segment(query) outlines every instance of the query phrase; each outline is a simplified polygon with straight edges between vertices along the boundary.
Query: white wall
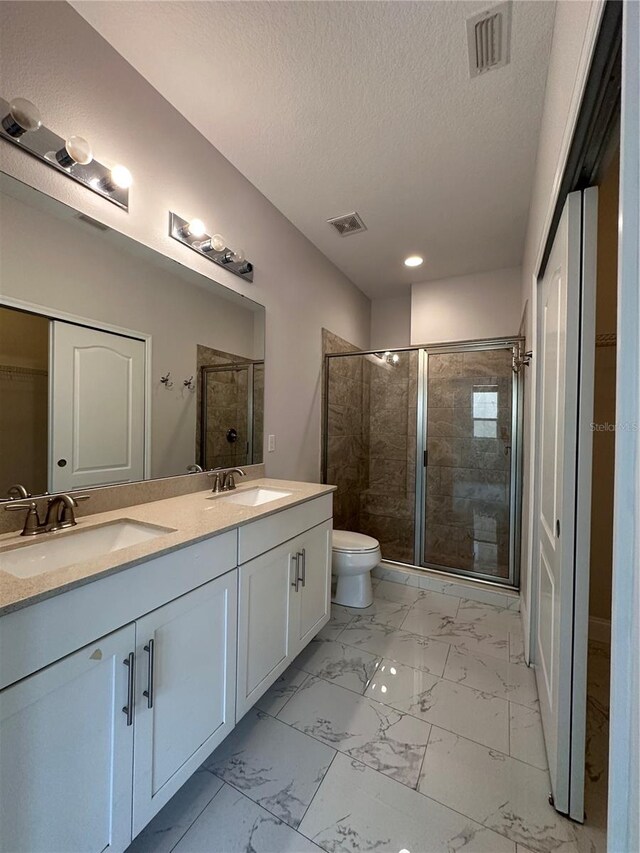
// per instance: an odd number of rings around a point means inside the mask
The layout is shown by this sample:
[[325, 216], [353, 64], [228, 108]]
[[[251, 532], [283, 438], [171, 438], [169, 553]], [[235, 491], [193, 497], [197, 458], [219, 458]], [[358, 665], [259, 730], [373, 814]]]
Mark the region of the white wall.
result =
[[371, 303], [371, 326], [370, 349], [388, 349], [409, 346], [411, 342], [411, 297], [409, 293], [403, 296], [373, 299]]
[[418, 344], [468, 340], [517, 335], [520, 323], [521, 307], [520, 295], [521, 279], [521, 268], [509, 268], [494, 271], [414, 284], [411, 289], [411, 344]]
[[525, 622], [525, 641], [528, 659], [528, 618], [535, 618], [531, 606], [531, 536], [533, 499], [531, 470], [536, 461], [532, 458], [533, 412], [532, 402], [535, 394], [535, 281], [541, 254], [547, 236], [585, 84], [603, 4], [602, 0], [562, 0], [556, 4], [556, 14], [538, 148], [536, 168], [528, 220], [522, 271], [522, 306], [525, 323], [523, 331], [527, 339], [527, 349], [534, 349], [534, 362], [528, 373], [525, 385], [521, 583], [523, 618]]
[[[67, 4], [44, 2], [3, 2], [0, 6], [0, 73], [3, 96], [25, 96], [40, 106], [46, 124], [61, 135], [81, 134], [91, 140], [97, 160], [126, 164], [134, 178], [128, 214], [8, 144], [0, 143], [1, 168], [27, 183], [267, 306], [265, 432], [277, 435], [277, 452], [265, 456], [268, 475], [314, 480], [320, 477], [320, 408], [321, 330], [323, 326], [364, 348], [369, 345], [370, 301], [356, 288], [214, 148], [141, 77]], [[247, 283], [198, 256], [167, 236], [169, 209], [189, 218], [199, 216], [212, 232], [223, 233], [231, 246], [242, 246], [255, 266], [255, 284]], [[261, 133], [251, 122], [251, 107], [247, 103], [247, 132]]]

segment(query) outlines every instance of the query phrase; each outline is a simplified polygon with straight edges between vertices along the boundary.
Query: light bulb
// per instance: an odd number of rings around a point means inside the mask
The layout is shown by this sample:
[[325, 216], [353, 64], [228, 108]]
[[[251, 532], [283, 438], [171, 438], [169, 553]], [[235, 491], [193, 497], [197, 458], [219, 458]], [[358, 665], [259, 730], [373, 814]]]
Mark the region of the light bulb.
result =
[[186, 233], [190, 236], [197, 238], [203, 237], [206, 232], [206, 228], [204, 224], [201, 220], [196, 218], [192, 220], [187, 224], [186, 229]]
[[123, 190], [131, 188], [132, 183], [132, 176], [129, 170], [124, 165], [116, 165], [111, 170], [110, 176], [112, 184], [116, 187]]
[[399, 362], [400, 358], [398, 354], [396, 353], [397, 354], [393, 354], [392, 359], [391, 359], [394, 364], [396, 364]]
[[71, 136], [65, 143], [64, 147], [55, 153], [56, 159], [63, 168], [69, 168], [75, 164], [86, 165], [92, 162], [93, 156], [91, 146], [85, 139], [79, 136]]
[[34, 104], [28, 100], [23, 98], [14, 98], [9, 105], [9, 112], [2, 120], [2, 126], [6, 133], [15, 139], [20, 138], [25, 132], [38, 130], [41, 126], [42, 122], [40, 112]]
[[231, 251], [231, 258], [232, 262], [239, 264], [243, 263], [245, 259], [245, 253], [243, 249], [239, 249]]
[[226, 247], [226, 242], [223, 236], [219, 234], [215, 234], [203, 242], [198, 248], [204, 251], [210, 252], [221, 253]]
[[417, 255], [413, 255], [405, 258], [404, 264], [409, 267], [415, 267], [420, 266], [423, 262], [423, 258]]

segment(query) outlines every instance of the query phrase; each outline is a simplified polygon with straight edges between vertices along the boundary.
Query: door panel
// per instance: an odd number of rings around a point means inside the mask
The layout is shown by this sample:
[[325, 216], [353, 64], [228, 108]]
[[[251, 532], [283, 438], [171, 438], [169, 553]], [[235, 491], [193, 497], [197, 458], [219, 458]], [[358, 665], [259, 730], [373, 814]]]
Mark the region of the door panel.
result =
[[292, 543], [286, 543], [239, 567], [239, 616], [237, 704], [236, 716], [238, 720], [246, 713], [286, 666], [291, 650], [289, 623], [290, 595], [294, 592], [291, 584], [294, 573], [294, 563], [291, 551], [296, 554]]
[[65, 491], [86, 486], [144, 479], [144, 405], [145, 345], [143, 341], [63, 322], [52, 321], [51, 433], [50, 470], [51, 490]]
[[330, 567], [332, 522], [325, 523], [307, 532], [292, 544], [292, 550], [304, 551], [302, 572], [304, 581], [299, 587], [297, 595], [299, 599], [297, 611], [295, 615], [295, 649], [291, 654], [297, 654], [318, 632], [329, 619], [330, 611], [330, 588], [331, 576]]
[[237, 574], [234, 570], [136, 621], [137, 666], [136, 677], [136, 733], [134, 763], [134, 836], [138, 833], [230, 731], [235, 723], [236, 613], [236, 590]]
[[[593, 354], [595, 331], [592, 314], [595, 303], [595, 230], [593, 226], [597, 209], [597, 190], [569, 194], [544, 275], [539, 284], [538, 380], [537, 433], [538, 442], [535, 567], [537, 577], [536, 674], [554, 804], [558, 810], [580, 821], [584, 819], [584, 719], [586, 711], [586, 638], [588, 618], [590, 495], [591, 485], [589, 424], [592, 420]], [[580, 555], [580, 571], [576, 571], [576, 554]]]
[[123, 851], [131, 842], [131, 821], [133, 725], [128, 726], [123, 709], [128, 700], [128, 668], [122, 663], [135, 648], [135, 628], [131, 624], [0, 692], [0, 850], [7, 852], [50, 853], [54, 851], [86, 851], [92, 853]]

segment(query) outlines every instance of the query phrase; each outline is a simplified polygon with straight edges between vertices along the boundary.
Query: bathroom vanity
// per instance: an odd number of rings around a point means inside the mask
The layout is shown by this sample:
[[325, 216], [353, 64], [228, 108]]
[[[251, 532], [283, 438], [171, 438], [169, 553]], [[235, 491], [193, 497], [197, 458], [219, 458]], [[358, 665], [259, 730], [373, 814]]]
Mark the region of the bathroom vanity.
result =
[[[1, 851], [123, 851], [330, 618], [332, 487], [284, 481], [256, 480], [226, 496], [200, 492], [82, 518], [73, 530], [38, 537], [33, 544], [13, 533], [0, 537], [0, 575], [0, 847]], [[15, 552], [58, 541], [64, 563], [65, 540], [81, 534], [108, 544], [87, 560], [35, 573], [33, 563]], [[146, 531], [142, 541], [115, 547], [108, 528]]]

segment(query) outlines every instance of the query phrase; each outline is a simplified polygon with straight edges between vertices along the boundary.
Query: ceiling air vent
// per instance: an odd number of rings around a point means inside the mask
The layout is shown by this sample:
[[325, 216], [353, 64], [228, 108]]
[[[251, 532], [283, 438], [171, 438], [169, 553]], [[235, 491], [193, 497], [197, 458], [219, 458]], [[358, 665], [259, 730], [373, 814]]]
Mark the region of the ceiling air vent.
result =
[[348, 214], [327, 220], [327, 222], [335, 228], [340, 236], [344, 237], [359, 233], [368, 230], [358, 213], [353, 212]]
[[499, 68], [509, 63], [510, 57], [511, 11], [511, 1], [495, 6], [466, 20], [470, 74], [472, 78], [491, 70]]

